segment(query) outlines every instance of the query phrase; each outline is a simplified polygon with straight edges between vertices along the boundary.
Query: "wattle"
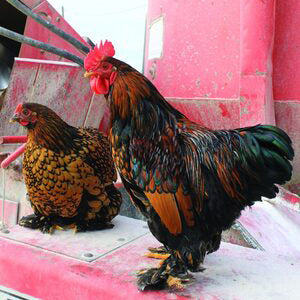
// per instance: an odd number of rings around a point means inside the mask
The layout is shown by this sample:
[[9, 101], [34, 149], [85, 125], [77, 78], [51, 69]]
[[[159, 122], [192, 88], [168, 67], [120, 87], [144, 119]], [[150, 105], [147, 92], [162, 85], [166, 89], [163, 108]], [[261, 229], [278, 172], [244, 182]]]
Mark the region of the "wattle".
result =
[[29, 121], [20, 121], [19, 123], [23, 126], [27, 126], [29, 123]]
[[96, 76], [95, 76], [90, 79], [90, 85], [92, 90], [97, 94], [108, 94], [109, 90], [109, 81], [110, 80], [106, 79]]

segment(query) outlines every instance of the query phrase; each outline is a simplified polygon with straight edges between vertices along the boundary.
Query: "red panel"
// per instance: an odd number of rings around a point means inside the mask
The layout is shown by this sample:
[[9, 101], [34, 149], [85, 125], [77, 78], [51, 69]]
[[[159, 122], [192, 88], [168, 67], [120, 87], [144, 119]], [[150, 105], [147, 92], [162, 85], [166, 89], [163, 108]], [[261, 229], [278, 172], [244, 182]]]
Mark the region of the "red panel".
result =
[[21, 2], [25, 3], [24, 4], [32, 9], [34, 8], [42, 2], [44, 1], [42, 0], [22, 0]]
[[274, 86], [274, 99], [279, 100], [291, 100], [300, 101], [300, 88], [299, 90], [300, 82], [300, 58], [299, 51], [300, 37], [299, 33], [300, 21], [300, 1], [296, 0], [276, 0], [276, 25], [273, 60], [274, 68], [273, 80]]
[[92, 95], [87, 79], [83, 75], [83, 69], [78, 67], [66, 66], [61, 66], [54, 64], [40, 64], [34, 90], [31, 96], [31, 101], [47, 105], [61, 116], [65, 121], [74, 126], [82, 126], [84, 122]]
[[293, 146], [295, 150], [295, 157], [293, 161], [293, 174], [292, 179], [287, 185], [289, 190], [300, 195], [300, 102], [296, 101], [275, 101], [275, 108], [276, 124], [281, 128], [287, 132], [291, 138], [293, 142]]
[[[83, 77], [83, 69], [81, 68], [69, 65], [62, 65], [50, 63], [41, 63], [38, 61], [16, 61], [14, 66], [4, 104], [1, 113], [3, 113], [3, 118], [0, 124], [0, 131], [8, 135], [25, 135], [25, 130], [17, 124], [12, 124], [8, 122], [12, 115], [18, 103], [29, 102], [37, 102], [48, 106], [55, 111], [67, 122], [74, 126], [83, 126], [91, 99], [92, 95], [87, 79]], [[100, 124], [100, 115], [95, 112], [93, 116]]]
[[[81, 57], [84, 57], [84, 55], [78, 51], [75, 47], [64, 41], [64, 40], [30, 18], [27, 18], [24, 35], [66, 50]], [[85, 42], [79, 35], [56, 11], [46, 0], [32, 11], [38, 14], [45, 19], [55, 25], [79, 40], [83, 43], [86, 44]], [[18, 57], [33, 58], [38, 59], [61, 60], [66, 60], [61, 58], [54, 54], [29, 46], [23, 43]]]
[[273, 46], [274, 22], [275, 0], [268, 1], [246, 0], [241, 0], [241, 45], [241, 74], [240, 87], [241, 109], [241, 126], [247, 126], [259, 123], [275, 124], [272, 89], [272, 56]]
[[274, 117], [274, 112], [273, 107], [270, 102], [268, 107], [266, 103], [273, 101], [271, 97], [267, 97], [267, 90], [271, 88], [267, 83], [269, 79], [265, 76], [253, 76], [245, 76], [241, 79], [240, 110], [240, 117], [241, 115], [240, 123], [241, 127], [255, 125], [260, 123], [271, 124], [275, 124]]
[[240, 1], [202, 1], [196, 0], [184, 1], [162, 0], [160, 1], [149, 1], [147, 26], [148, 30], [151, 22], [160, 16], [164, 16], [164, 36], [163, 55], [162, 59], [148, 60], [149, 30], [147, 34], [147, 41], [145, 59], [145, 73], [148, 77], [153, 60], [157, 62], [157, 71], [156, 78], [153, 82], [165, 97], [197, 98], [238, 98], [239, 94], [239, 42], [240, 36], [239, 21]]

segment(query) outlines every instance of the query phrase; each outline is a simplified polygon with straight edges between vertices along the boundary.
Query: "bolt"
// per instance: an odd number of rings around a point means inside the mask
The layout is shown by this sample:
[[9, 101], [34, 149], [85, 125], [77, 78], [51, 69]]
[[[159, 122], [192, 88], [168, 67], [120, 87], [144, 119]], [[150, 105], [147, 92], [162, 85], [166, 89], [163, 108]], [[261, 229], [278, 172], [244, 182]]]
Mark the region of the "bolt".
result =
[[94, 254], [87, 252], [88, 253], [84, 253], [83, 256], [87, 258], [90, 258], [94, 256]]

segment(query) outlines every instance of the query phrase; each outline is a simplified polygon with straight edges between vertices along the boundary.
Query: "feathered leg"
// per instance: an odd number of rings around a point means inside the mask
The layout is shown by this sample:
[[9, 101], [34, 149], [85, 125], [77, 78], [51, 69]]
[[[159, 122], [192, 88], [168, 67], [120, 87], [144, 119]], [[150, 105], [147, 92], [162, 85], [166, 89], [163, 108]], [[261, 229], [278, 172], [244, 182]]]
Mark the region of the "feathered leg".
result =
[[166, 259], [170, 256], [170, 252], [168, 250], [165, 246], [161, 246], [159, 247], [150, 247], [148, 248], [149, 252], [144, 255], [147, 257], [152, 258], [165, 260]]
[[33, 229], [39, 229], [44, 233], [52, 233], [54, 228], [53, 225], [54, 225], [52, 222], [51, 217], [39, 215], [37, 214], [30, 214], [32, 215], [25, 216], [20, 219], [18, 223], [21, 227], [22, 226]]
[[178, 251], [170, 250], [168, 258], [166, 258], [158, 268], [153, 268], [146, 270], [142, 270], [138, 272], [138, 286], [140, 290], [151, 290], [162, 289], [166, 287], [173, 289], [183, 289], [186, 284], [191, 283], [193, 277], [188, 272], [187, 268], [181, 259]]
[[193, 281], [193, 276], [187, 271], [197, 272], [201, 272], [206, 269], [201, 266], [203, 262], [206, 254], [214, 252], [219, 248], [221, 240], [221, 233], [215, 233], [208, 241], [201, 241], [197, 244], [190, 245], [182, 248], [181, 250], [172, 250], [165, 246], [163, 246], [156, 248], [149, 248], [150, 254], [148, 257], [161, 258], [162, 260], [159, 267], [146, 270], [142, 270], [138, 272], [138, 286], [141, 290], [154, 289], [162, 289], [166, 287], [173, 289], [183, 289], [187, 284], [191, 284]]

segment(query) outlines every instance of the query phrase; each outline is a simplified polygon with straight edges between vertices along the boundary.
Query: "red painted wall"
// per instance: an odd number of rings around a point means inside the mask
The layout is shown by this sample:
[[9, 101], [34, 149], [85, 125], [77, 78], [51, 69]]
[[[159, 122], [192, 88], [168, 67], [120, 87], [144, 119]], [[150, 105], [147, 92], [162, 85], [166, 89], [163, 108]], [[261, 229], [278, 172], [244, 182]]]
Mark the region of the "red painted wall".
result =
[[274, 100], [293, 100], [300, 101], [300, 71], [300, 54], [299, 50], [300, 42], [300, 36], [299, 32], [300, 22], [300, 2], [297, 0], [291, 0], [287, 1], [281, 0], [276, 0], [276, 21], [273, 63], [274, 67], [273, 79], [274, 85]]
[[[163, 54], [161, 59], [148, 60], [148, 46], [146, 50], [145, 72], [147, 75], [154, 61], [158, 64], [156, 78], [153, 82], [165, 97], [200, 98], [225, 98], [236, 99], [239, 95], [239, 20], [240, 16], [239, 7], [239, 1], [177, 1], [169, 0], [153, 1], [149, 0], [148, 17], [148, 28], [154, 20], [163, 15], [164, 20], [164, 37]], [[147, 35], [147, 46], [149, 41], [149, 35]]]

